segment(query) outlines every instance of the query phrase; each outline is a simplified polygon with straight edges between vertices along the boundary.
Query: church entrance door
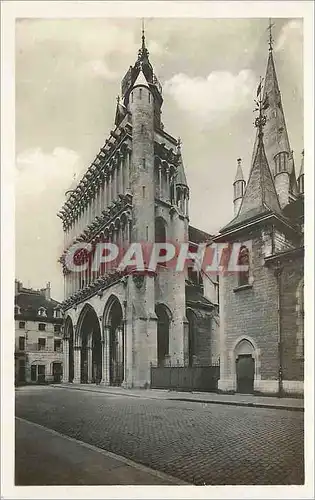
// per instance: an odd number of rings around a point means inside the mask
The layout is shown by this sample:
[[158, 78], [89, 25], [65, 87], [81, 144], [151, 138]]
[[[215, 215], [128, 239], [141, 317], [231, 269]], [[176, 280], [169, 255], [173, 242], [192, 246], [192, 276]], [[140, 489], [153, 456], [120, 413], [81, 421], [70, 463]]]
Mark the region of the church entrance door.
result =
[[253, 358], [250, 354], [242, 354], [244, 355], [239, 355], [236, 361], [236, 366], [237, 388], [237, 392], [245, 394], [253, 393], [254, 387], [255, 360]]

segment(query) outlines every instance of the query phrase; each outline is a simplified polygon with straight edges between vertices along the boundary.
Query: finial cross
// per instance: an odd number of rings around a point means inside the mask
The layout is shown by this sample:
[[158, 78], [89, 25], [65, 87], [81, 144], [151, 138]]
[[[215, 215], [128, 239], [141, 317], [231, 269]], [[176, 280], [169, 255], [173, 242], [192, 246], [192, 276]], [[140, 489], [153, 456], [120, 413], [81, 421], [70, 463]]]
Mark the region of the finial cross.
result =
[[269, 51], [272, 51], [274, 41], [272, 35], [272, 29], [275, 25], [272, 21], [270, 17], [269, 20], [269, 24], [267, 30], [268, 28], [269, 34]]

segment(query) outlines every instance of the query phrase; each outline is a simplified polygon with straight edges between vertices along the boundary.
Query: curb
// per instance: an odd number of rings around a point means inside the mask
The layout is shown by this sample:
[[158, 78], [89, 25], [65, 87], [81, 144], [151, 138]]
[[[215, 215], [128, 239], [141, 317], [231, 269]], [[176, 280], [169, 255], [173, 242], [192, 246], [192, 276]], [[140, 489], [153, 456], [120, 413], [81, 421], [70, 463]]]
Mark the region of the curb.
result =
[[[197, 399], [191, 398], [174, 397], [170, 398], [165, 398], [145, 397], [145, 399], [156, 400], [161, 399], [165, 401], [175, 401], [190, 402], [206, 404], [211, 404], [224, 405], [245, 407], [258, 408], [264, 408], [284, 410], [293, 411], [304, 412], [304, 407], [292, 406], [288, 406], [277, 404], [273, 404], [254, 402], [234, 401]], [[118, 396], [125, 396], [137, 398], [143, 397], [140, 395], [131, 394], [127, 392], [123, 394], [120, 391], [119, 393], [110, 391], [102, 390], [98, 390], [91, 388], [86, 388], [72, 387], [63, 385], [63, 386], [51, 384], [52, 387], [61, 389], [78, 390], [76, 391], [92, 392], [102, 394], [106, 394]]]
[[238, 401], [229, 401], [207, 400], [198, 399], [180, 398], [168, 398], [168, 400], [177, 401], [193, 402], [200, 403], [213, 404], [224, 405], [237, 406], [246, 407], [269, 408], [285, 410], [293, 411], [297, 411], [304, 412], [304, 407], [286, 406], [277, 404], [273, 405], [265, 403], [258, 403]]

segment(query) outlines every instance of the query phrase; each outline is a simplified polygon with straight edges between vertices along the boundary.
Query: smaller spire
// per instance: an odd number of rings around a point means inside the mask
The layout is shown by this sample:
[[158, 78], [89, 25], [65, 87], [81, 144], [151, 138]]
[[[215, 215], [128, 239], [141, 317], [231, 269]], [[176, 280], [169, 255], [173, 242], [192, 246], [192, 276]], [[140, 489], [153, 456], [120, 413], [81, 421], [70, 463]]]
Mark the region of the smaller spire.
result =
[[240, 181], [244, 181], [244, 179], [242, 167], [242, 162], [241, 158], [238, 158], [237, 161], [237, 169], [235, 178], [234, 183]]
[[304, 176], [304, 148], [302, 152], [301, 164], [299, 176], [300, 178], [303, 174]]

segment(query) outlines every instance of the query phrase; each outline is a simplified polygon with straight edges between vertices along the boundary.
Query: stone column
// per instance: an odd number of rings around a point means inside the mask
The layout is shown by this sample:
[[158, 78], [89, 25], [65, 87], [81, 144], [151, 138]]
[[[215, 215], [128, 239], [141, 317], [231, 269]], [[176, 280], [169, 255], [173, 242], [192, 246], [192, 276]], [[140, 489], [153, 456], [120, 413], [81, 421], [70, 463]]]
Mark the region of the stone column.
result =
[[166, 170], [166, 197], [167, 201], [170, 201], [170, 170], [169, 165], [167, 165]]
[[162, 192], [161, 175], [162, 168], [161, 164], [159, 164], [158, 169], [158, 179], [159, 185], [158, 192], [159, 198], [162, 198]]
[[101, 384], [106, 385], [110, 385], [110, 373], [109, 371], [110, 361], [109, 354], [110, 356], [109, 347], [110, 327], [105, 325], [103, 330], [102, 347], [102, 377]]
[[68, 383], [69, 381], [69, 338], [65, 337], [63, 340], [63, 369], [62, 382], [64, 383]]
[[119, 194], [124, 194], [123, 179], [123, 155], [121, 152], [119, 155], [119, 191], [118, 189]]
[[93, 362], [92, 356], [93, 352], [92, 351], [92, 334], [90, 334], [86, 348], [87, 352], [87, 359], [88, 371], [87, 382], [90, 383], [92, 382], [93, 371], [93, 367], [92, 360]]
[[74, 376], [73, 383], [77, 384], [81, 383], [81, 346], [77, 345], [75, 346], [74, 347]]

